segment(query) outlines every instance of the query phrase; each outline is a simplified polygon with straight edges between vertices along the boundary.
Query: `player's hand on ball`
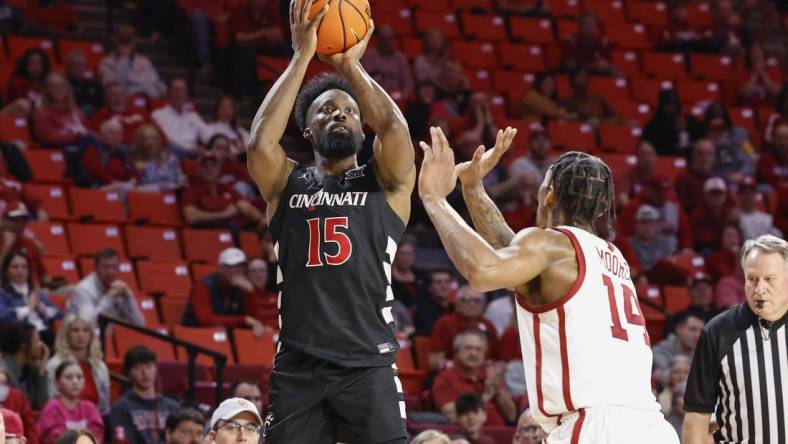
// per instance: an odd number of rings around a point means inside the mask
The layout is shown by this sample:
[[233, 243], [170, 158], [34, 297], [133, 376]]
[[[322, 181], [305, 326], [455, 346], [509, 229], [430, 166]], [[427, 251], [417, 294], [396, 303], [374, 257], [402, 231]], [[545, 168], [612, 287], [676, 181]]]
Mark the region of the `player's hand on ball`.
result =
[[454, 154], [442, 130], [438, 127], [431, 127], [430, 131], [432, 142], [431, 146], [422, 141], [419, 146], [425, 151], [418, 182], [420, 196], [424, 200], [436, 198], [440, 199], [444, 198], [456, 188], [457, 174], [455, 167]]
[[315, 53], [317, 46], [317, 27], [323, 17], [329, 10], [328, 2], [311, 21], [308, 17], [314, 0], [291, 0], [289, 12], [292, 41], [292, 46], [295, 53], [302, 53], [311, 58]]
[[490, 150], [486, 150], [485, 146], [479, 146], [473, 156], [472, 160], [460, 163], [456, 167], [456, 171], [459, 178], [464, 186], [471, 186], [480, 183], [483, 179], [497, 164], [505, 153], [510, 147], [517, 132], [514, 128], [508, 127], [504, 130], [499, 130], [497, 134], [495, 146]]
[[350, 66], [361, 61], [375, 28], [373, 19], [369, 23], [369, 28], [363, 38], [357, 43], [344, 52], [335, 54], [329, 56], [319, 55], [319, 59], [324, 62], [328, 63], [337, 68]]

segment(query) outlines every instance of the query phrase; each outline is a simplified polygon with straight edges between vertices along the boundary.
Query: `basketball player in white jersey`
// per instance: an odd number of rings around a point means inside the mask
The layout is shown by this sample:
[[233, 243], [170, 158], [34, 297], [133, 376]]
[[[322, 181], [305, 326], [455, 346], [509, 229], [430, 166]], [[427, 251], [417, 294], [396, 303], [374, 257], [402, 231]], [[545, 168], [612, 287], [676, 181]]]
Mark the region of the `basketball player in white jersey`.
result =
[[[432, 145], [421, 142], [425, 155], [419, 179], [419, 192], [425, 207], [452, 261], [472, 287], [480, 291], [514, 288], [529, 400], [534, 417], [547, 434], [545, 442], [552, 444], [678, 444], [678, 436], [661, 414], [650, 386], [652, 355], [648, 336], [627, 263], [616, 246], [595, 235], [593, 225], [600, 218], [609, 225], [613, 216], [613, 179], [609, 169], [599, 158], [584, 153], [569, 152], [561, 156], [548, 170], [538, 193], [537, 226], [513, 233], [483, 189], [480, 181], [498, 161], [513, 139], [515, 131], [509, 128], [498, 136], [496, 147], [488, 152], [479, 146], [472, 161], [455, 166], [453, 152], [440, 129], [431, 128]], [[473, 231], [444, 198], [455, 188], [458, 175], [462, 180], [464, 196], [479, 234]]]

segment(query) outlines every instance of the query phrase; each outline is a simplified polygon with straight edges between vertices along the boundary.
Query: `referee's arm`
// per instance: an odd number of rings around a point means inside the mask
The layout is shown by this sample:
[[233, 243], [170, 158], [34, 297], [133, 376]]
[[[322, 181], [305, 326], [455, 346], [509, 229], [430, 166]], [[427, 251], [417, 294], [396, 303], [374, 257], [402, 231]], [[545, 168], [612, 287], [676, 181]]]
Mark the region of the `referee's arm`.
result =
[[682, 444], [704, 444], [708, 442], [711, 415], [714, 411], [719, 395], [720, 363], [715, 339], [710, 336], [708, 327], [701, 335], [696, 348], [687, 382], [684, 398], [685, 404], [684, 408], [686, 413], [684, 419], [682, 437]]

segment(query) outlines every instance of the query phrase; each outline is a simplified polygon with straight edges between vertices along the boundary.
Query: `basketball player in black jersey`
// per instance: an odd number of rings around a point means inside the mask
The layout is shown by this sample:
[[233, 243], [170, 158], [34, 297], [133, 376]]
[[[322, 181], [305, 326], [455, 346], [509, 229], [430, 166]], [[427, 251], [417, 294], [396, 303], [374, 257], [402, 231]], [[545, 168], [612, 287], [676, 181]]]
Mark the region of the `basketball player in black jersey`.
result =
[[[280, 343], [271, 377], [270, 402], [264, 433], [269, 444], [326, 444], [340, 442], [352, 444], [406, 443], [405, 408], [394, 361], [398, 345], [393, 331], [391, 279], [391, 263], [410, 214], [410, 198], [415, 182], [414, 152], [406, 122], [392, 98], [366, 73], [360, 61], [373, 31], [370, 27], [361, 41], [346, 52], [323, 59], [334, 66], [339, 74], [322, 75], [308, 82], [298, 94], [307, 68], [316, 51], [316, 27], [326, 8], [311, 21], [306, 17], [313, 0], [306, 1], [302, 9], [298, 0], [291, 2], [290, 12], [294, 57], [267, 95], [254, 119], [248, 156], [248, 167], [268, 204], [267, 215], [279, 264], [277, 279], [280, 289]], [[279, 143], [295, 103], [295, 120], [314, 150], [315, 166], [305, 167], [288, 158]], [[374, 157], [367, 165], [358, 166], [356, 156], [362, 145], [364, 122], [375, 132]]]

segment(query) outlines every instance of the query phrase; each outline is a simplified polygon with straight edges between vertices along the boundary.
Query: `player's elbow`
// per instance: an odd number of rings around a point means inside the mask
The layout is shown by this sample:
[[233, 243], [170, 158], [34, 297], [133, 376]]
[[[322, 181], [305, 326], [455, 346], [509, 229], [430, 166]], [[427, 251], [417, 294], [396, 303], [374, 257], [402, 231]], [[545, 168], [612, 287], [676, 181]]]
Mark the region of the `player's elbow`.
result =
[[474, 290], [480, 292], [488, 292], [497, 289], [490, 278], [489, 270], [485, 267], [477, 266], [472, 266], [469, 270], [466, 277], [469, 286]]

